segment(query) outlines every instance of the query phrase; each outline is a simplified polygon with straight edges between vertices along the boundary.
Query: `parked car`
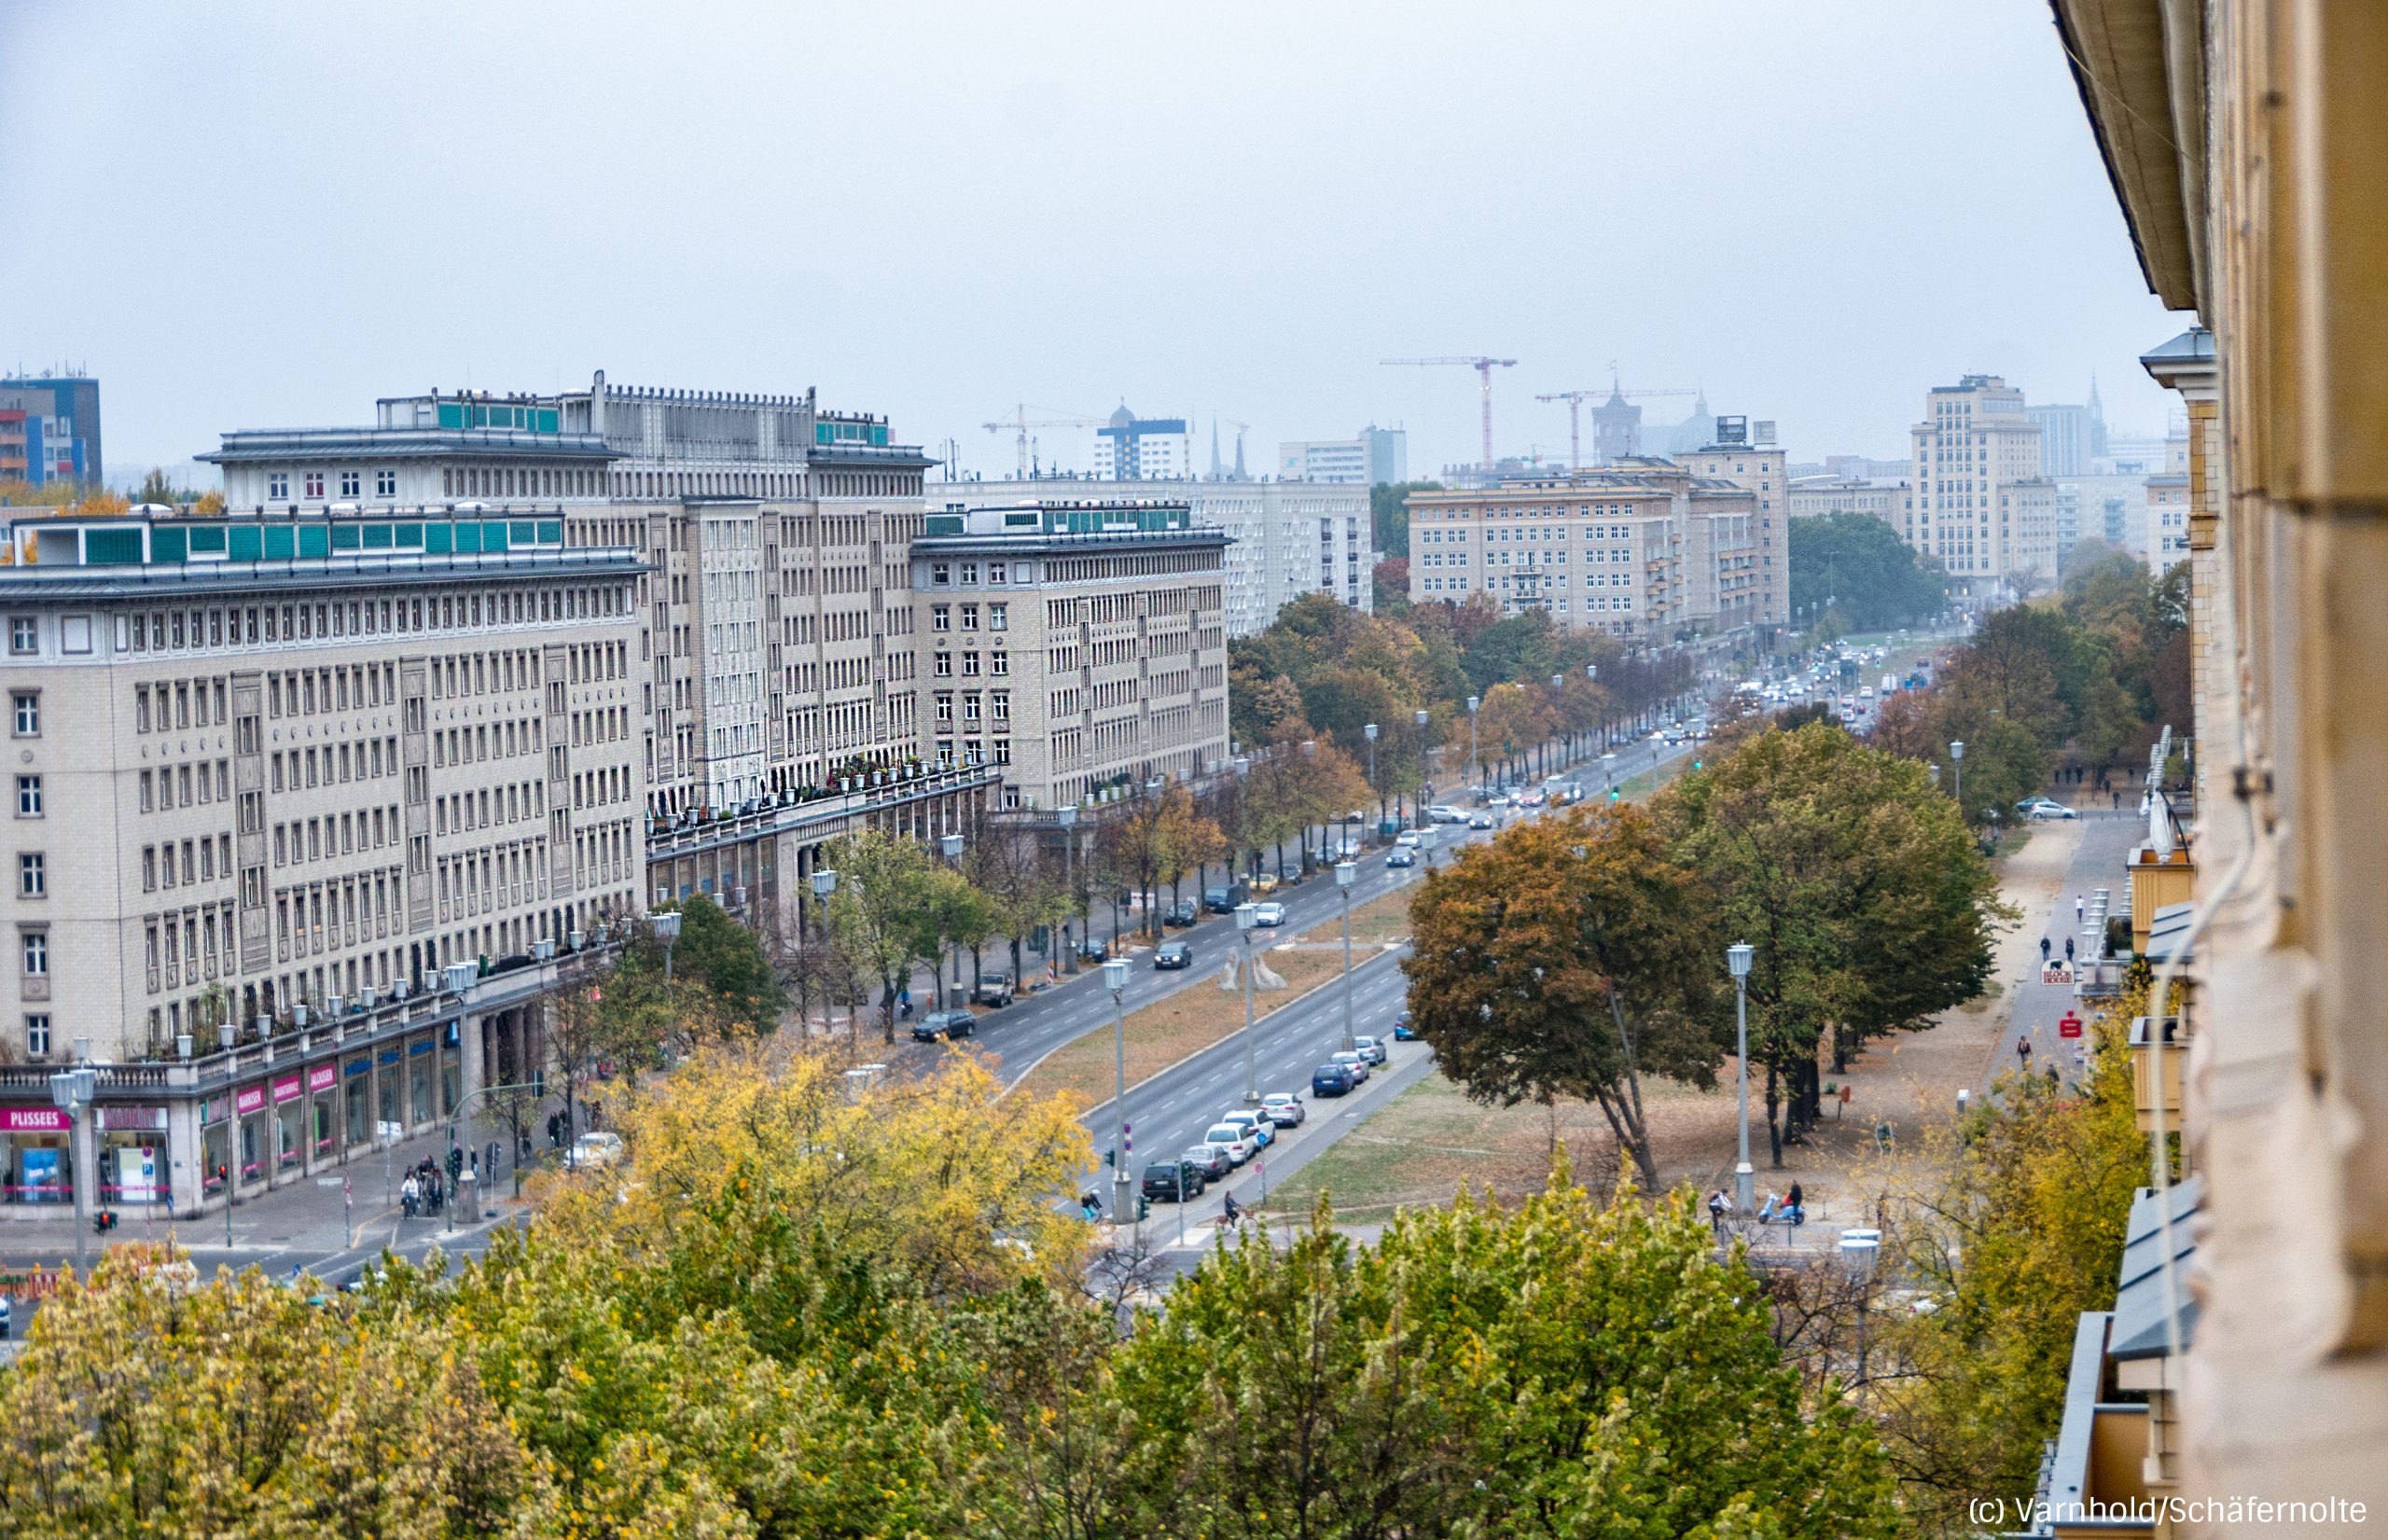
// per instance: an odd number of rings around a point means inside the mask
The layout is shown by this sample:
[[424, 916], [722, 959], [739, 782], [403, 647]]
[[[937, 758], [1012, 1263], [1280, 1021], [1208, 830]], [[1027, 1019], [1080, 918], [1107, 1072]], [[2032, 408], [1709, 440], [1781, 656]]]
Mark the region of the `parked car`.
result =
[[1339, 1063], [1348, 1063], [1354, 1072], [1355, 1083], [1363, 1084], [1370, 1077], [1371, 1066], [1368, 1057], [1354, 1050], [1342, 1050], [1330, 1055], [1331, 1061]]
[[1256, 1150], [1268, 1147], [1275, 1141], [1275, 1125], [1273, 1119], [1255, 1110], [1238, 1108], [1220, 1114], [1220, 1121], [1246, 1129]]
[[1280, 885], [1280, 881], [1273, 873], [1262, 872], [1256, 875], [1248, 884], [1249, 890], [1253, 895], [1261, 895], [1274, 892]]
[[625, 1156], [625, 1146], [619, 1135], [610, 1131], [593, 1131], [580, 1134], [565, 1151], [564, 1163], [568, 1169], [578, 1170], [610, 1167], [620, 1162]]
[[1316, 1096], [1340, 1096], [1348, 1093], [1356, 1088], [1358, 1081], [1353, 1067], [1344, 1063], [1329, 1062], [1316, 1067], [1312, 1072], [1312, 1094]]
[[2079, 818], [2077, 811], [2070, 806], [2055, 803], [2042, 803], [2033, 808], [2026, 816], [2034, 821], [2073, 820]]
[[1256, 904], [1254, 919], [1256, 927], [1278, 927], [1284, 924], [1286, 909], [1283, 903], [1271, 901]]
[[1300, 864], [1297, 862], [1286, 862], [1280, 867], [1278, 875], [1282, 882], [1286, 885], [1297, 885], [1304, 879], [1305, 873]]
[[1221, 1149], [1235, 1166], [1242, 1166], [1254, 1157], [1258, 1147], [1247, 1127], [1235, 1123], [1217, 1123], [1207, 1129], [1203, 1142]]
[[1161, 1201], [1187, 1202], [1201, 1196], [1208, 1185], [1207, 1173], [1189, 1159], [1148, 1163], [1143, 1173], [1141, 1190], [1145, 1199]]
[[1413, 1041], [1416, 1035], [1410, 1011], [1406, 1008], [1397, 1013], [1394, 1024], [1394, 1036], [1396, 1041]]
[[1280, 1128], [1298, 1127], [1306, 1121], [1307, 1108], [1297, 1092], [1274, 1092], [1264, 1095], [1260, 1109]]
[[975, 1017], [966, 1010], [956, 1009], [928, 1012], [912, 1024], [911, 1034], [916, 1041], [931, 1042], [944, 1039], [975, 1036]]
[[1222, 1147], [1206, 1144], [1199, 1144], [1181, 1152], [1181, 1159], [1195, 1166], [1208, 1183], [1222, 1180], [1232, 1174], [1234, 1163]]
[[1190, 949], [1187, 942], [1172, 940], [1161, 943], [1155, 950], [1152, 965], [1157, 970], [1185, 969], [1190, 965], [1191, 956]]
[[1181, 900], [1171, 904], [1164, 912], [1163, 918], [1165, 925], [1180, 927], [1189, 927], [1198, 923], [1201, 917], [1201, 908], [1194, 900]]
[[1414, 867], [1417, 864], [1417, 851], [1409, 846], [1397, 845], [1387, 853], [1384, 864], [1389, 868]]
[[970, 1003], [999, 1009], [1007, 1006], [1012, 998], [1013, 979], [1007, 970], [995, 969], [983, 971], [969, 994]]
[[1389, 1051], [1378, 1038], [1372, 1035], [1354, 1036], [1355, 1047], [1372, 1064], [1381, 1066], [1388, 1062]]
[[1212, 913], [1220, 914], [1231, 913], [1237, 904], [1243, 901], [1241, 886], [1236, 884], [1206, 886], [1203, 895], [1203, 907]]

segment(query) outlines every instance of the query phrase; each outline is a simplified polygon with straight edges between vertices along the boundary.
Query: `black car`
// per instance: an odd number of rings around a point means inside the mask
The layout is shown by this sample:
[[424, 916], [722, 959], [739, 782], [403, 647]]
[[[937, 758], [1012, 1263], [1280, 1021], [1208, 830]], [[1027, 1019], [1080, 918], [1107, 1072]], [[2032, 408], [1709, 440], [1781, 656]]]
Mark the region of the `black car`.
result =
[[1189, 1159], [1174, 1162], [1157, 1162], [1147, 1165], [1142, 1176], [1142, 1195], [1148, 1200], [1174, 1202], [1187, 1202], [1200, 1197], [1208, 1186], [1208, 1176]]
[[929, 1012], [913, 1023], [910, 1033], [916, 1041], [931, 1042], [945, 1038], [960, 1038], [975, 1036], [975, 1017], [965, 1009]]
[[1214, 914], [1228, 914], [1233, 911], [1238, 903], [1243, 902], [1243, 891], [1240, 884], [1205, 887], [1202, 901], [1203, 907]]
[[1183, 928], [1196, 925], [1201, 918], [1201, 907], [1191, 899], [1174, 902], [1165, 909], [1163, 917], [1166, 925]]
[[1188, 968], [1191, 960], [1190, 948], [1184, 941], [1168, 941], [1162, 943], [1156, 949], [1152, 964], [1155, 969], [1167, 970]]

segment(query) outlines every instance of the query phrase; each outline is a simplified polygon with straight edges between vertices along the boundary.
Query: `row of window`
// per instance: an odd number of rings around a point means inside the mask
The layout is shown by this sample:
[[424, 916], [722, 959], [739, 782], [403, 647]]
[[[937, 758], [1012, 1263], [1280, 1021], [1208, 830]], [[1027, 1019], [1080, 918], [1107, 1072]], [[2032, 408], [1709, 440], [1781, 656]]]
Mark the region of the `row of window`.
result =
[[[964, 631], [975, 631], [980, 629], [980, 605], [977, 604], [963, 604], [957, 606], [938, 603], [931, 607], [932, 631], [940, 632], [954, 631], [955, 610], [959, 611], [959, 629]], [[1007, 631], [1008, 604], [995, 602], [985, 606], [986, 629], [993, 631]]]

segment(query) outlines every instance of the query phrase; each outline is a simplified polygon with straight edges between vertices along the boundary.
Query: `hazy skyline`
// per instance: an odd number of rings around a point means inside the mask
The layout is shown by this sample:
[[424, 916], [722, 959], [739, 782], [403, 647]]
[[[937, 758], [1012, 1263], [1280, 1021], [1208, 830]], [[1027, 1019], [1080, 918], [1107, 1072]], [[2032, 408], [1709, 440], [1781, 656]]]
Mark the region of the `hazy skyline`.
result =
[[[2168, 403], [2134, 360], [2185, 325], [2147, 295], [2043, 4], [1613, 5], [1124, 7], [104, 7], [0, 0], [0, 203], [15, 215], [0, 254], [0, 367], [81, 363], [101, 379], [110, 466], [182, 460], [232, 428], [368, 422], [374, 397], [437, 387], [550, 390], [588, 381], [774, 392], [818, 387], [824, 406], [890, 413], [898, 440], [957, 444], [965, 470], [1007, 473], [1012, 439], [980, 429], [1021, 401], [1096, 416], [1124, 400], [1148, 415], [1193, 415], [1201, 464], [1213, 416], [1247, 422], [1255, 470], [1283, 439], [1345, 437], [1368, 421], [1409, 428], [1412, 475], [1478, 453], [1473, 371], [1379, 367], [1380, 357], [1488, 352], [1520, 362], [1495, 374], [1496, 449], [1566, 455], [1567, 410], [1534, 395], [1608, 384], [1705, 388], [1713, 409], [1776, 420], [1792, 458], [1902, 453], [1925, 387], [1976, 369], [2003, 374], [2034, 400], [2080, 401], [2094, 370], [2117, 429], [2159, 431]], [[1083, 468], [1083, 435], [1045, 435], [1048, 451]], [[1658, 397], [1645, 418], [1674, 421], [1689, 402]]]

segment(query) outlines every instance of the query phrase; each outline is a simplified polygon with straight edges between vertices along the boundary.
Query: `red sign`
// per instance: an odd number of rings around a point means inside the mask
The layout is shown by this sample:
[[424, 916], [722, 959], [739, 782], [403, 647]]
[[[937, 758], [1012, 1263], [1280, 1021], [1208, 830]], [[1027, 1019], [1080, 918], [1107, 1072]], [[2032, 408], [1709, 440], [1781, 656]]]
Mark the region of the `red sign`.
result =
[[300, 1075], [294, 1074], [274, 1080], [271, 1085], [272, 1099], [277, 1103], [296, 1098], [301, 1094], [302, 1084]]
[[308, 1079], [308, 1089], [312, 1091], [319, 1091], [334, 1086], [338, 1079], [338, 1068], [336, 1064], [326, 1064], [310, 1069]]
[[2077, 1039], [2083, 1035], [2083, 1022], [2076, 1013], [2069, 1011], [2059, 1020], [2058, 1028], [2060, 1038]]
[[237, 1090], [234, 1101], [236, 1114], [243, 1117], [260, 1110], [264, 1107], [266, 1099], [266, 1088], [259, 1085], [242, 1088]]

